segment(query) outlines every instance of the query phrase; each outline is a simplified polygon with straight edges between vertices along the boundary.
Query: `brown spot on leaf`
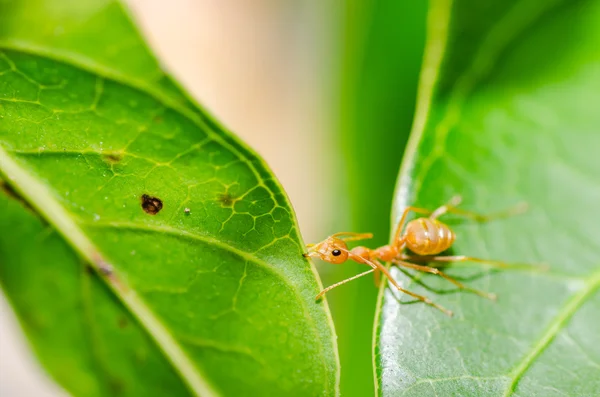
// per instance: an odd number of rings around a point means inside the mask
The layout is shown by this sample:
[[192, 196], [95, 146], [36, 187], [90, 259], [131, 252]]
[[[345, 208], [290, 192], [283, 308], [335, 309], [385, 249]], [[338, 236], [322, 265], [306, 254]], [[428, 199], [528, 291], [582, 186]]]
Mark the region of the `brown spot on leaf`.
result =
[[103, 260], [97, 263], [98, 267], [98, 268], [101, 273], [106, 276], [110, 276], [113, 274], [113, 270], [114, 270], [112, 265]]
[[125, 390], [125, 383], [120, 379], [115, 378], [111, 378], [108, 382], [108, 386], [113, 395], [122, 395]]
[[116, 164], [120, 162], [123, 158], [123, 155], [120, 153], [114, 152], [116, 153], [112, 153], [104, 154], [103, 156], [103, 160], [107, 163], [112, 164]]
[[225, 207], [231, 207], [236, 199], [228, 193], [226, 192], [227, 193], [220, 194], [217, 198], [220, 203]]
[[147, 195], [146, 193], [141, 196], [142, 206], [143, 210], [148, 214], [152, 215], [156, 215], [163, 207], [163, 203], [161, 199]]
[[127, 318], [123, 316], [121, 316], [118, 320], [118, 324], [119, 328], [123, 329], [129, 325], [129, 322]]

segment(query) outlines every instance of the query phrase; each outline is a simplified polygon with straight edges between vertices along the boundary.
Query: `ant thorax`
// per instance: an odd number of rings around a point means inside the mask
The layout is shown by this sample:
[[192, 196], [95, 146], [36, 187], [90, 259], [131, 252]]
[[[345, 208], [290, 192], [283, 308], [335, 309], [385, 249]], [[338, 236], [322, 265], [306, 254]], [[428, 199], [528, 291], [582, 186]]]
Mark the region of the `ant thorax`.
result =
[[350, 258], [356, 262], [361, 263], [365, 263], [365, 260], [370, 260], [373, 254], [373, 251], [366, 247], [362, 246], [358, 246], [353, 248], [350, 252], [351, 254]]
[[372, 256], [384, 261], [387, 262], [391, 261], [395, 259], [399, 256], [399, 251], [397, 247], [393, 245], [387, 245], [380, 247], [373, 251]]

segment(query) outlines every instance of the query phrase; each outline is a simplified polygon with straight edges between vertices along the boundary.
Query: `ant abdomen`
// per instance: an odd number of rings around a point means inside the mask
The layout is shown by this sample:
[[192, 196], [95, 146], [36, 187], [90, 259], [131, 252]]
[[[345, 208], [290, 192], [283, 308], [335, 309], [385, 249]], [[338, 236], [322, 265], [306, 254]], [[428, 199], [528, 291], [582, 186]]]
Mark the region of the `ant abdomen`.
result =
[[409, 222], [406, 227], [404, 236], [407, 248], [419, 255], [436, 255], [446, 250], [451, 247], [455, 239], [455, 235], [449, 227], [436, 219], [426, 218], [419, 218]]

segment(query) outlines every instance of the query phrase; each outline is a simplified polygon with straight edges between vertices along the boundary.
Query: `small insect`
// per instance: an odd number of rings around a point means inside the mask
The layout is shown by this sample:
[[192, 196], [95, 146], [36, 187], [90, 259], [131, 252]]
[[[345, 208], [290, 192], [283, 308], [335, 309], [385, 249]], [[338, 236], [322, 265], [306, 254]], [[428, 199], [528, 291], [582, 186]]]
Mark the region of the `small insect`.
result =
[[185, 208], [184, 211], [185, 214], [188, 215], [192, 212], [191, 211], [189, 208]]
[[[374, 272], [376, 285], [379, 285], [380, 273], [384, 275], [396, 289], [440, 310], [448, 315], [453, 316], [451, 311], [435, 303], [428, 298], [402, 288], [394, 279], [387, 269], [381, 262], [390, 262], [398, 266], [438, 275], [449, 281], [460, 289], [466, 290], [488, 299], [495, 300], [496, 295], [468, 287], [434, 267], [416, 264], [410, 262], [457, 262], [468, 261], [484, 263], [501, 268], [511, 267], [511, 265], [500, 261], [488, 260], [465, 256], [440, 256], [439, 254], [453, 246], [456, 236], [450, 227], [442, 222], [438, 218], [447, 213], [453, 213], [480, 221], [487, 221], [494, 218], [513, 215], [526, 211], [526, 204], [521, 204], [507, 211], [485, 216], [456, 208], [461, 202], [461, 196], [455, 196], [446, 204], [432, 211], [426, 209], [409, 206], [405, 209], [396, 228], [392, 243], [375, 249], [359, 246], [349, 250], [346, 243], [350, 241], [355, 241], [372, 238], [372, 233], [352, 233], [344, 232], [334, 234], [318, 244], [307, 244], [308, 252], [303, 255], [307, 257], [316, 257], [333, 264], [341, 264], [349, 259], [361, 264], [369, 265], [372, 269], [327, 287], [316, 296], [317, 301], [329, 291], [348, 282]], [[417, 218], [406, 223], [407, 217], [410, 212], [427, 215], [429, 216]], [[416, 255], [411, 255], [404, 252], [406, 247]]]

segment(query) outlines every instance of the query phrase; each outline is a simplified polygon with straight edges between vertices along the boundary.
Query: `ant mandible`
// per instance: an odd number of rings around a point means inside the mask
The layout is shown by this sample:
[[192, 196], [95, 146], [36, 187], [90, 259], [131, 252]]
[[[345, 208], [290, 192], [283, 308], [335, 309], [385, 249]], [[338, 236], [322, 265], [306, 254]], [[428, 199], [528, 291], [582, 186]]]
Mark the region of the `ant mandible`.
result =
[[[447, 213], [453, 213], [480, 221], [487, 221], [494, 218], [513, 215], [522, 212], [526, 209], [526, 205], [521, 204], [509, 210], [496, 214], [485, 216], [456, 208], [461, 202], [461, 196], [455, 196], [446, 204], [433, 211], [422, 208], [409, 206], [404, 211], [396, 228], [392, 243], [375, 249], [359, 246], [349, 250], [346, 243], [350, 241], [355, 241], [372, 238], [372, 233], [357, 233], [347, 232], [337, 233], [317, 244], [307, 244], [308, 252], [303, 255], [307, 257], [316, 257], [333, 264], [342, 264], [349, 259], [361, 264], [367, 264], [372, 269], [327, 287], [316, 296], [317, 301], [329, 291], [341, 285], [371, 273], [375, 274], [376, 285], [379, 285], [379, 272], [383, 273], [396, 289], [440, 310], [451, 317], [453, 312], [435, 303], [428, 298], [402, 288], [394, 279], [387, 269], [380, 261], [389, 262], [399, 266], [438, 275], [462, 289], [492, 300], [496, 299], [495, 295], [468, 287], [434, 267], [415, 264], [407, 261], [436, 262], [457, 262], [468, 261], [484, 263], [501, 268], [510, 267], [508, 263], [465, 256], [438, 256], [444, 251], [450, 248], [454, 243], [456, 236], [449, 226], [441, 222], [438, 218]], [[407, 217], [410, 212], [428, 215], [406, 222]], [[408, 255], [402, 251], [407, 248], [416, 255]]]

